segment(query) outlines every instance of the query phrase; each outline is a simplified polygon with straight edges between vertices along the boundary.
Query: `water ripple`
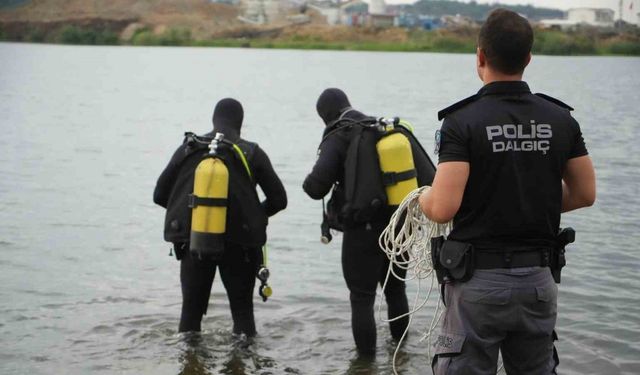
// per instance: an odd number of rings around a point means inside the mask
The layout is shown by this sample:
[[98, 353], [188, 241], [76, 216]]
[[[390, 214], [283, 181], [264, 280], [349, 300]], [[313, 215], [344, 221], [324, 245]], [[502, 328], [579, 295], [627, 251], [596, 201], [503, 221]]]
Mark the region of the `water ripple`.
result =
[[[366, 112], [405, 114], [417, 123], [416, 132], [429, 151], [433, 149], [432, 135], [439, 125], [431, 114], [477, 88], [473, 55], [354, 53], [181, 48], [74, 47], [0, 43], [0, 98], [0, 113], [4, 114], [3, 153], [0, 157], [0, 247], [4, 254], [0, 262], [3, 340], [11, 344], [0, 350], [1, 373], [130, 374], [390, 374], [394, 345], [386, 323], [378, 322], [378, 358], [366, 362], [356, 356], [351, 332], [349, 298], [340, 267], [340, 235], [328, 246], [319, 245], [320, 204], [305, 197], [300, 184], [313, 164], [322, 126], [312, 103], [328, 82], [342, 82]], [[568, 250], [569, 263], [560, 288], [558, 327], [562, 374], [640, 374], [640, 329], [638, 225], [640, 221], [638, 179], [639, 154], [632, 151], [640, 136], [635, 107], [630, 101], [640, 90], [637, 58], [539, 57], [529, 67], [532, 88], [571, 101], [597, 168], [598, 200], [594, 207], [563, 216], [562, 222], [578, 229], [578, 242]], [[246, 136], [263, 145], [289, 193], [290, 208], [270, 219], [269, 236], [274, 297], [264, 304], [255, 296], [255, 314], [259, 335], [251, 340], [233, 335], [229, 306], [220, 277], [216, 275], [209, 314], [204, 318], [202, 334], [192, 337], [176, 333], [181, 309], [179, 263], [165, 259], [168, 247], [162, 240], [163, 211], [151, 203], [154, 184], [186, 130], [205, 131], [210, 128], [211, 100], [231, 95], [240, 97], [246, 106]], [[431, 306], [417, 314], [406, 345], [399, 351], [398, 364], [403, 375], [424, 374], [429, 362], [421, 333], [430, 321]], [[382, 87], [393, 86], [395, 92], [372, 96], [371, 77]], [[172, 69], [188, 60], [189, 69]], [[399, 67], [391, 75], [388, 66]]]

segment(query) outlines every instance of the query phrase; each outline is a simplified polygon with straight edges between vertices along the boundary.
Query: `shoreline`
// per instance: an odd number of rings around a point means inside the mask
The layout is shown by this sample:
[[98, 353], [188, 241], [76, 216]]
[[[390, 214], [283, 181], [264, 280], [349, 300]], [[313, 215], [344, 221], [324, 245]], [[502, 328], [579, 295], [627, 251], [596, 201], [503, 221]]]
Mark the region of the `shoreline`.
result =
[[[465, 54], [474, 55], [476, 50], [466, 50], [442, 48], [423, 48], [404, 45], [395, 45], [389, 48], [383, 44], [378, 45], [351, 43], [329, 43], [309, 45], [292, 42], [277, 42], [257, 40], [212, 40], [196, 41], [186, 44], [170, 44], [150, 43], [146, 44], [118, 43], [72, 43], [6, 40], [0, 40], [0, 43], [61, 46], [128, 47], [171, 47], [210, 48], [251, 49], [276, 50], [309, 51], [362, 52], [412, 53], [457, 54]], [[533, 51], [533, 56], [574, 57], [640, 57], [640, 53], [619, 53], [603, 51], [598, 51], [594, 53], [546, 53]]]
[[[13, 27], [0, 23], [0, 41], [74, 45], [172, 46], [255, 48], [270, 49], [356, 51], [457, 53], [475, 53], [478, 28], [470, 27], [451, 29], [424, 30], [393, 27], [388, 28], [325, 26], [314, 25], [267, 28], [236, 28], [204, 36], [195, 34], [188, 28], [166, 28], [160, 30], [142, 26], [126, 32], [120, 29], [123, 24], [96, 22], [80, 25], [57, 23], [46, 26], [34, 24], [26, 24]], [[532, 52], [536, 55], [563, 56], [640, 56], [640, 29], [610, 30], [586, 28], [572, 31], [535, 29], [535, 39]]]

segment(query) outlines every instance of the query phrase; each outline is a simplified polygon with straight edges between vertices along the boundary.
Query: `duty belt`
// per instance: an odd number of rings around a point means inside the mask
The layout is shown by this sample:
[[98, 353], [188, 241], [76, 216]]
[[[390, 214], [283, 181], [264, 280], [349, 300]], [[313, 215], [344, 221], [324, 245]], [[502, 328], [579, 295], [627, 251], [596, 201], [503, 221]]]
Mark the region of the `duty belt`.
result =
[[476, 251], [475, 258], [475, 269], [513, 268], [528, 267], [547, 267], [550, 265], [551, 253], [551, 249], [545, 248], [540, 249], [523, 251], [501, 252], [490, 252]]

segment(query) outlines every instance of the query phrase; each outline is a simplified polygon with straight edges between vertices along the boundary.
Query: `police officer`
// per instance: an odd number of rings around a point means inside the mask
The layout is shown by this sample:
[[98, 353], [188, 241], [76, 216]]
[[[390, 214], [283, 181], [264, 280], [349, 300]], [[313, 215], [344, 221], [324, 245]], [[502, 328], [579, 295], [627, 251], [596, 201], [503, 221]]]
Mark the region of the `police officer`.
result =
[[[352, 331], [359, 355], [372, 356], [376, 350], [376, 327], [374, 315], [374, 303], [378, 284], [384, 282], [389, 263], [384, 253], [379, 248], [378, 239], [389, 220], [392, 209], [382, 208], [377, 213], [368, 217], [366, 221], [356, 220], [346, 220], [342, 224], [344, 233], [342, 245], [342, 265], [343, 275], [350, 293]], [[336, 185], [331, 200], [339, 205], [334, 210], [339, 212], [355, 202], [345, 201], [344, 192], [345, 182], [348, 173], [346, 169], [361, 170], [358, 175], [381, 174], [377, 160], [356, 160], [347, 156], [349, 147], [353, 143], [360, 129], [352, 124], [373, 119], [352, 108], [345, 93], [338, 88], [329, 88], [322, 93], [317, 102], [316, 109], [325, 124], [324, 139], [318, 150], [318, 158], [312, 170], [303, 183], [303, 189], [312, 199], [322, 199]], [[405, 283], [391, 276], [385, 290], [389, 318], [394, 318], [408, 312], [408, 304], [405, 289]], [[431, 183], [433, 176], [432, 168], [424, 158], [416, 158], [419, 184]], [[407, 317], [389, 323], [392, 337], [397, 340], [402, 336], [408, 323]], [[363, 191], [355, 191], [353, 195], [357, 197], [367, 193]], [[395, 272], [399, 275], [405, 274], [398, 268]], [[366, 188], [368, 184], [358, 184]], [[425, 175], [424, 170], [431, 172]], [[412, 144], [412, 148], [420, 146]]]
[[490, 14], [479, 33], [477, 55], [477, 71], [484, 85], [477, 94], [441, 111], [438, 118], [445, 118], [440, 131], [439, 166], [431, 190], [420, 196], [420, 207], [430, 219], [442, 223], [453, 219], [453, 229], [440, 251], [450, 251], [472, 257], [475, 270], [467, 282], [455, 281], [445, 285], [446, 310], [440, 335], [435, 342], [434, 374], [495, 374], [500, 349], [507, 374], [554, 374], [558, 361], [553, 343], [555, 336], [557, 289], [548, 266], [550, 257], [554, 254], [561, 213], [592, 205], [595, 199], [595, 174], [578, 123], [570, 116], [571, 107], [546, 95], [532, 94], [522, 75], [531, 58], [533, 31], [527, 20], [508, 10], [498, 9]]
[[[217, 133], [222, 133], [225, 139], [238, 145], [246, 158], [251, 175], [250, 186], [242, 186], [239, 181], [230, 182], [230, 190], [235, 186], [251, 193], [245, 197], [233, 197], [237, 192], [230, 191], [230, 201], [242, 206], [245, 216], [234, 220], [239, 214], [229, 204], [227, 216], [227, 226], [224, 243], [224, 253], [219, 259], [198, 256], [189, 251], [189, 239], [191, 211], [188, 207], [188, 195], [193, 192], [193, 180], [194, 170], [202, 158], [202, 150], [194, 152], [192, 142], [184, 142], [176, 151], [158, 180], [154, 193], [154, 202], [167, 209], [165, 228], [165, 240], [173, 242], [177, 260], [181, 260], [180, 275], [183, 301], [179, 332], [200, 331], [202, 317], [206, 314], [213, 278], [218, 267], [229, 300], [233, 321], [233, 333], [254, 336], [256, 332], [253, 310], [253, 295], [256, 273], [261, 261], [261, 247], [266, 239], [266, 228], [267, 216], [271, 216], [284, 209], [287, 204], [286, 192], [267, 155], [257, 144], [245, 140], [240, 137], [243, 115], [242, 105], [235, 99], [228, 98], [218, 101], [213, 114], [213, 132], [204, 135], [204, 139], [211, 139]], [[230, 169], [239, 164], [239, 170], [231, 170], [229, 175], [247, 173], [240, 162], [234, 163], [230, 160], [226, 163]], [[255, 192], [256, 184], [260, 186], [266, 198], [260, 203]], [[254, 232], [246, 233], [248, 225], [242, 221], [256, 223], [258, 227]]]

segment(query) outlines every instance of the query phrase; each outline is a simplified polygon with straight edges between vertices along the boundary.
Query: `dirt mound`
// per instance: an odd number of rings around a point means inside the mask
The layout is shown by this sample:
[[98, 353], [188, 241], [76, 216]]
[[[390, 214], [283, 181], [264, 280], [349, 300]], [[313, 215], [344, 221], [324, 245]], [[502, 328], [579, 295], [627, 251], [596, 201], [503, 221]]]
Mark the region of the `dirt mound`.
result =
[[72, 24], [77, 24], [79, 20], [89, 20], [93, 19], [136, 22], [147, 26], [152, 29], [182, 28], [191, 30], [193, 38], [205, 38], [222, 29], [240, 26], [241, 22], [237, 19], [238, 11], [236, 7], [230, 5], [213, 3], [207, 0], [120, 0], [98, 1], [76, 0], [32, 0], [20, 6], [0, 9], [0, 22], [9, 23], [54, 24], [68, 22]]

